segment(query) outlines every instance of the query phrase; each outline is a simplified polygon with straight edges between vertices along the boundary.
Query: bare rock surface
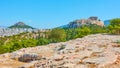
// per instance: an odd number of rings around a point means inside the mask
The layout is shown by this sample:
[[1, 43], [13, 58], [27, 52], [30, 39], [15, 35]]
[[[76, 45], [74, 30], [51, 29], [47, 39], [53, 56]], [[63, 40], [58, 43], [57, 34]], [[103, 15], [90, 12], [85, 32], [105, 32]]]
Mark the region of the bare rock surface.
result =
[[[86, 37], [75, 39], [76, 40], [71, 40], [66, 42], [54, 43], [49, 44], [46, 46], [39, 46], [30, 48], [24, 48], [17, 51], [11, 53], [1, 54], [0, 57], [0, 68], [35, 68], [120, 68], [120, 47], [117, 45], [120, 45], [120, 44], [114, 43], [115, 41], [120, 39], [120, 35], [116, 35], [98, 34], [93, 34], [95, 35], [84, 36]], [[65, 47], [61, 49], [60, 49], [61, 47]], [[21, 59], [22, 59], [22, 61], [18, 60]]]

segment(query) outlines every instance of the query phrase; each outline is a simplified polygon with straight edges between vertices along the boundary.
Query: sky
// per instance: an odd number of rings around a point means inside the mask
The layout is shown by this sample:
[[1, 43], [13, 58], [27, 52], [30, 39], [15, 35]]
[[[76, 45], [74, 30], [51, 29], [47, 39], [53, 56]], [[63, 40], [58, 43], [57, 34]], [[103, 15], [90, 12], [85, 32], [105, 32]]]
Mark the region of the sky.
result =
[[9, 26], [14, 24], [20, 21], [25, 23], [36, 28], [44, 29], [48, 28], [52, 28], [67, 24], [72, 21], [77, 20], [75, 19], [89, 18], [91, 16], [98, 16], [99, 18], [100, 19], [104, 21], [105, 20], [111, 19], [114, 18], [120, 18], [120, 0], [0, 0], [0, 26]]

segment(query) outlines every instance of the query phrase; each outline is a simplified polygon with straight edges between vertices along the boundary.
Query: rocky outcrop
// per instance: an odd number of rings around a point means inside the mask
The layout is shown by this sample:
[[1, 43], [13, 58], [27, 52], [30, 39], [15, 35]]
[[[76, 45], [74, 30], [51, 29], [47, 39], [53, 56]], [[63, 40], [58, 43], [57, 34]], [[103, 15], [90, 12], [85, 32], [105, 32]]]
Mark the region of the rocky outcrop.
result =
[[99, 26], [103, 26], [102, 27], [104, 26], [104, 22], [103, 22], [99, 20], [98, 21], [98, 17], [91, 17], [87, 19], [74, 20], [76, 21], [71, 22], [68, 24], [69, 28], [82, 27], [80, 26], [86, 25], [95, 24]]
[[18, 60], [24, 62], [28, 62], [38, 60], [42, 58], [38, 56], [40, 55], [34, 53], [32, 54], [24, 54], [18, 58]]
[[[23, 68], [120, 68], [120, 47], [118, 45], [120, 44], [115, 43], [115, 41], [120, 39], [120, 35], [116, 35], [98, 34], [94, 34], [96, 35], [91, 35], [81, 38], [79, 38], [74, 40], [66, 41], [68, 42], [53, 43], [46, 46], [41, 46], [29, 48], [24, 48], [19, 50], [12, 53], [8, 53], [0, 55], [0, 67], [8, 66], [9, 67], [16, 68], [18, 67]], [[21, 58], [25, 60], [24, 62], [19, 60], [17, 60], [17, 58]], [[64, 45], [64, 48], [60, 50], [59, 49], [60, 48]], [[11, 61], [14, 62], [12, 61], [16, 62], [14, 63], [11, 63]], [[37, 59], [38, 55], [40, 59]], [[18, 64], [17, 66], [14, 64]], [[25, 62], [28, 61], [30, 62]], [[8, 64], [9, 62], [10, 64]]]

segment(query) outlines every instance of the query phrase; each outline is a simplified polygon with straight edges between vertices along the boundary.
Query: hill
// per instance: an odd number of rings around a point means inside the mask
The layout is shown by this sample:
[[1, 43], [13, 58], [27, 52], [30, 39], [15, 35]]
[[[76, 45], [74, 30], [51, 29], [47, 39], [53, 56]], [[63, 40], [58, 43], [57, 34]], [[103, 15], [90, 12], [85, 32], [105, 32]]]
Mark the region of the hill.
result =
[[53, 43], [46, 46], [41, 46], [25, 48], [19, 50], [11, 53], [1, 54], [0, 57], [0, 67], [3, 68], [3, 67], [5, 68], [9, 67], [14, 68], [19, 68], [17, 67], [24, 68], [39, 68], [37, 67], [44, 68], [119, 68], [120, 66], [120, 51], [119, 44], [115, 42], [115, 41], [119, 40], [120, 36], [120, 35], [116, 35], [98, 34], [93, 34], [95, 35], [91, 35], [81, 38], [77, 38], [79, 39], [72, 40], [65, 42], [57, 43]]
[[34, 29], [34, 28], [30, 26], [25, 24], [26, 23], [20, 22], [19, 22], [7, 28], [27, 28]]
[[62, 28], [73, 28], [80, 27], [84, 25], [88, 25], [89, 26], [91, 24], [95, 24], [99, 26], [103, 26], [101, 27], [105, 26], [103, 22], [99, 20], [98, 21], [98, 17], [90, 17], [87, 19], [81, 19], [73, 21], [68, 24], [61, 26], [59, 27]]

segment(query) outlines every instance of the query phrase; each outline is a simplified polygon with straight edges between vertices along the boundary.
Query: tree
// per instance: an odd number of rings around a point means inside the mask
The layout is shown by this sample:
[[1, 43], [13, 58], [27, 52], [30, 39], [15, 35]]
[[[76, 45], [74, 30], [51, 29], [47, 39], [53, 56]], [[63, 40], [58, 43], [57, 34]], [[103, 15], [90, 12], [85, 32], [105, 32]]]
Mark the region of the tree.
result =
[[120, 18], [114, 18], [116, 19], [112, 19], [110, 22], [110, 26], [109, 24], [108, 28], [110, 32], [110, 33], [114, 34], [118, 34], [116, 35], [120, 34]]
[[53, 29], [50, 33], [49, 38], [49, 40], [50, 38], [52, 42], [59, 42], [66, 41], [66, 33], [64, 29], [58, 28]]
[[104, 27], [94, 24], [89, 24], [91, 25], [87, 26], [91, 31], [91, 34], [104, 33], [108, 33], [108, 29], [104, 26]]
[[37, 45], [44, 45], [49, 43], [49, 40], [44, 38], [39, 38], [41, 39], [38, 39]]
[[13, 51], [15, 51], [21, 48], [22, 48], [22, 43], [18, 41], [14, 42], [12, 43], [14, 43], [12, 47], [11, 45]]
[[0, 46], [0, 54], [2, 54], [8, 52], [8, 50], [6, 46]]
[[82, 28], [78, 28], [75, 30], [76, 32], [75, 38], [80, 38], [90, 34], [91, 32], [91, 31], [88, 27], [84, 26], [80, 27]]
[[74, 39], [74, 37], [76, 34], [76, 32], [74, 28], [67, 28], [69, 29], [65, 29], [66, 35], [66, 40]]
[[21, 42], [23, 47], [26, 47], [24, 48], [29, 47], [33, 47], [37, 45], [37, 40], [35, 39], [23, 39]]

